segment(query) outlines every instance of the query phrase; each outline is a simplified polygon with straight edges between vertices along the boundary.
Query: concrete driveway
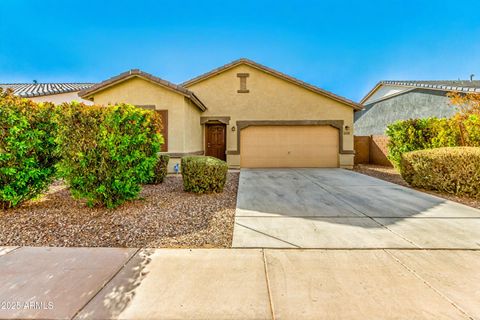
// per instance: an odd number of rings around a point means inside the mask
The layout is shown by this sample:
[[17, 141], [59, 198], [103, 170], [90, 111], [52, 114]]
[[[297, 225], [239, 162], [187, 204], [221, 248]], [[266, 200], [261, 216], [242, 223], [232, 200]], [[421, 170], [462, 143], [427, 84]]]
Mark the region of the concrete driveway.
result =
[[480, 249], [480, 210], [476, 209], [351, 171], [340, 169], [241, 169], [233, 241], [233, 247], [268, 248], [390, 248]]

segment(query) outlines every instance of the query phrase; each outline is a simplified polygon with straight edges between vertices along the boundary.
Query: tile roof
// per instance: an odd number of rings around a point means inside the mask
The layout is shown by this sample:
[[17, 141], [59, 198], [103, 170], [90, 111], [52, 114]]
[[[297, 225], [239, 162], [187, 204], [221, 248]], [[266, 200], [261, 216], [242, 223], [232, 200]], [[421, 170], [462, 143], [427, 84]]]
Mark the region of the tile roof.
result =
[[450, 91], [471, 92], [480, 92], [480, 80], [451, 80], [417, 81], [396, 81], [387, 80], [379, 82], [382, 84], [390, 84], [395, 85], [408, 86], [422, 88], [426, 88]]
[[[385, 85], [389, 85], [402, 86], [410, 90], [414, 89], [419, 88], [430, 90], [447, 91], [457, 92], [474, 93], [480, 93], [480, 80], [409, 80], [382, 80], [377, 83], [374, 88], [373, 88], [361, 99], [360, 103], [363, 104], [373, 95], [380, 86]], [[388, 99], [398, 94], [393, 95], [389, 95], [379, 99], [379, 101]]]
[[338, 101], [342, 102], [352, 107], [357, 110], [361, 110], [363, 107], [362, 105], [353, 101], [337, 95], [333, 93], [315, 86], [293, 77], [258, 63], [245, 58], [241, 58], [236, 60], [189, 80], [182, 83], [181, 86], [188, 87], [194, 84], [241, 64], [246, 64], [267, 73], [282, 79], [300, 86], [312, 91], [331, 98]]
[[4, 90], [11, 89], [15, 95], [22, 97], [32, 97], [49, 95], [81, 91], [92, 86], [94, 83], [11, 83], [7, 84], [0, 84], [0, 88]]
[[197, 98], [193, 92], [179, 85], [177, 85], [168, 81], [152, 75], [138, 69], [132, 69], [110, 78], [100, 83], [94, 85], [83, 90], [79, 92], [79, 96], [87, 100], [92, 94], [96, 92], [104, 89], [116, 83], [130, 78], [136, 76], [144, 78], [160, 85], [166, 87], [183, 95], [190, 99], [195, 105], [203, 111], [207, 110], [206, 109], [205, 105]]

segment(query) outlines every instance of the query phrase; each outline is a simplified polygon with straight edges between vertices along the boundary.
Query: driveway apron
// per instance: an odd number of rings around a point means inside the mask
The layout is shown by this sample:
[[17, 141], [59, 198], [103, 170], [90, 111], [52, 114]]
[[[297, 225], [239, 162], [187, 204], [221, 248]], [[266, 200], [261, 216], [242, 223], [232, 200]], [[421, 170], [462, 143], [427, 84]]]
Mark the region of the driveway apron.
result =
[[417, 248], [480, 249], [480, 210], [466, 206], [401, 186], [348, 170], [340, 169], [301, 169], [242, 169], [240, 176], [233, 241], [233, 247], [268, 248], [370, 248], [379, 249]]

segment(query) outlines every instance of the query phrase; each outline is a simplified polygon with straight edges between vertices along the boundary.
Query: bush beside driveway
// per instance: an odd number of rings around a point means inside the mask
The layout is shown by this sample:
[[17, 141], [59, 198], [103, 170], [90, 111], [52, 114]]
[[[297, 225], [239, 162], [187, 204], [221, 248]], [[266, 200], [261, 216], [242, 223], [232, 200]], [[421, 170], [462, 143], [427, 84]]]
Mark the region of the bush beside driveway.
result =
[[[407, 187], [412, 188], [408, 183], [404, 181], [401, 175], [395, 168], [376, 165], [365, 164], [361, 164], [355, 166], [353, 170], [360, 173], [397, 184], [403, 186]], [[480, 200], [465, 196], [460, 196], [443, 192], [430, 190], [426, 190], [418, 188], [413, 188], [414, 189], [440, 197], [448, 200], [457, 202], [475, 208], [480, 209]]]

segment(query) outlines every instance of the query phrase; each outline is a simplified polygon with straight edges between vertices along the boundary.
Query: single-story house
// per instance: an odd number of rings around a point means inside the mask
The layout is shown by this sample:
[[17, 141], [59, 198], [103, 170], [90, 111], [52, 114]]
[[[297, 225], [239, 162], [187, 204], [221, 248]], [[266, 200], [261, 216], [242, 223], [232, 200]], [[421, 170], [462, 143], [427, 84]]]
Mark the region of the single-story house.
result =
[[60, 104], [65, 102], [78, 101], [87, 104], [94, 104], [91, 101], [82, 99], [78, 96], [78, 92], [93, 85], [93, 83], [10, 83], [8, 84], [0, 84], [0, 88], [4, 90], [12, 90], [14, 95], [30, 99], [37, 102], [52, 102], [56, 104]]
[[354, 154], [353, 145], [353, 123], [354, 111], [363, 109], [359, 104], [247, 59], [239, 59], [178, 85], [136, 69], [118, 75], [79, 92], [80, 97], [98, 104], [105, 105], [123, 102], [158, 111], [162, 116], [164, 128], [165, 144], [162, 151], [171, 155], [170, 169], [184, 155], [207, 155], [226, 160], [230, 167], [352, 167]]
[[452, 116], [456, 112], [456, 108], [450, 104], [447, 94], [450, 92], [456, 92], [469, 93], [476, 92], [480, 93], [480, 81], [476, 80], [460, 80], [456, 81], [380, 81], [360, 102], [365, 108], [356, 112], [354, 125], [355, 135], [361, 136], [376, 135], [384, 135], [388, 125], [399, 120], [405, 120], [415, 118], [426, 118], [431, 117], [444, 118]]

